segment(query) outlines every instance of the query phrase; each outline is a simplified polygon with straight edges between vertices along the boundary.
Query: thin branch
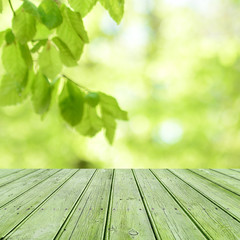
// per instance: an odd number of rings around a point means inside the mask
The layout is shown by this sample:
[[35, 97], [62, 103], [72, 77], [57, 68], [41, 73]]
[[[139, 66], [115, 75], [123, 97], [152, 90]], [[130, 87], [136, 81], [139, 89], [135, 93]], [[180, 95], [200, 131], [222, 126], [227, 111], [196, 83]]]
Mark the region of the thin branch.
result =
[[87, 88], [77, 83], [71, 79], [67, 76], [63, 74], [62, 73], [62, 77], [63, 77], [68, 80], [70, 81], [79, 87], [83, 89], [88, 92], [90, 92], [92, 91]]
[[16, 14], [12, 5], [12, 4], [11, 0], [8, 0], [9, 4], [14, 16], [16, 15]]

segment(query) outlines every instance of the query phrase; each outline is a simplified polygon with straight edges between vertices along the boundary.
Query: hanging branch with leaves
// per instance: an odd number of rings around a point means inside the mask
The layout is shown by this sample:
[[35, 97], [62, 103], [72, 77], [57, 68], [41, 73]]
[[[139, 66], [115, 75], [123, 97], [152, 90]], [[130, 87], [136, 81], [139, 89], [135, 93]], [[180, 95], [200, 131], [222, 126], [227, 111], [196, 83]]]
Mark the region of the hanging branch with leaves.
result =
[[[43, 117], [48, 112], [53, 99], [57, 99], [60, 114], [65, 121], [82, 135], [93, 137], [104, 128], [106, 137], [111, 144], [114, 138], [116, 127], [116, 120], [128, 120], [127, 113], [120, 108], [115, 98], [101, 92], [93, 92], [86, 88], [76, 83], [67, 76], [62, 74], [62, 66], [71, 67], [77, 66], [85, 44], [89, 43], [89, 39], [82, 18], [90, 12], [98, 0], [69, 0], [67, 5], [58, 0], [42, 0], [38, 6], [28, 0], [24, 0], [21, 6], [15, 10], [11, 0], [7, 0], [13, 14], [12, 23], [12, 28], [0, 32], [0, 47], [2, 47], [2, 63], [6, 73], [2, 77], [0, 88], [0, 106], [16, 105], [22, 102], [30, 96], [35, 112]], [[99, 0], [101, 4], [109, 13], [112, 18], [118, 23], [121, 21], [124, 10], [124, 0]], [[0, 0], [0, 14], [3, 10], [2, 0]]]

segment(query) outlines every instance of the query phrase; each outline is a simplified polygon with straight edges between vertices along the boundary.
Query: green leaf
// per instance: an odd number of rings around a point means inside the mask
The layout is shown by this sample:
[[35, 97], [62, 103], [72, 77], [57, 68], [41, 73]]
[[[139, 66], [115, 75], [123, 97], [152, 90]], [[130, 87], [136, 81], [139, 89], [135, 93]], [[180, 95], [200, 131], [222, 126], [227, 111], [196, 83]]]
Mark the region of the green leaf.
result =
[[46, 77], [40, 72], [37, 73], [39, 74], [37, 74], [32, 87], [32, 100], [34, 108], [36, 113], [41, 115], [45, 113], [49, 110], [50, 103], [51, 101], [52, 87], [50, 83]]
[[87, 33], [84, 27], [82, 19], [80, 13], [72, 11], [72, 10], [66, 7], [65, 8], [65, 15], [75, 31], [81, 39], [83, 42], [88, 43], [89, 41]]
[[34, 70], [33, 69], [29, 69], [28, 71], [27, 78], [25, 82], [24, 88], [23, 90], [23, 94], [28, 95], [32, 90], [32, 85], [35, 80], [36, 75], [35, 74]]
[[25, 9], [20, 8], [19, 11], [17, 11], [12, 21], [12, 26], [13, 32], [16, 38], [19, 42], [23, 44], [28, 42], [28, 41], [32, 40], [36, 32], [36, 22], [35, 17], [25, 11], [23, 10]]
[[9, 75], [8, 76], [7, 74], [3, 76], [0, 87], [0, 106], [7, 106], [14, 105], [21, 102], [27, 96], [21, 92], [21, 84]]
[[72, 11], [72, 10], [68, 8], [64, 5], [62, 7], [62, 12], [63, 16], [68, 24], [77, 34], [83, 42], [88, 43], [89, 41], [87, 33], [84, 27], [82, 19], [80, 13]]
[[0, 0], [0, 13], [2, 13], [3, 9], [3, 7], [2, 0]]
[[111, 96], [108, 95], [101, 92], [98, 92], [98, 93], [100, 97], [100, 102], [101, 110], [103, 125], [106, 130], [105, 134], [110, 144], [114, 143], [113, 142], [114, 137], [116, 128], [116, 123], [115, 119], [128, 120], [127, 112], [122, 110], [119, 106], [116, 100], [116, 99]]
[[69, 19], [66, 7], [63, 4], [63, 6], [61, 9], [63, 17], [63, 22], [57, 29], [57, 33], [59, 38], [67, 45], [74, 57], [76, 61], [79, 60], [80, 57], [82, 53], [84, 44], [80, 37], [79, 36], [73, 28], [73, 27], [70, 20]]
[[32, 56], [30, 52], [29, 48], [27, 44], [19, 44], [20, 50], [22, 55], [22, 59], [23, 58], [25, 62], [28, 67], [28, 68], [32, 68], [33, 64]]
[[52, 97], [51, 95], [52, 101], [52, 102], [50, 106], [51, 108], [51, 105], [55, 104], [58, 100], [59, 95], [59, 91], [61, 88], [63, 79], [59, 77], [60, 78], [53, 79], [55, 80], [51, 82], [52, 88], [53, 88], [52, 93]]
[[31, 50], [32, 53], [34, 53], [38, 51], [42, 46], [46, 46], [44, 45], [46, 44], [48, 40], [46, 39], [42, 39], [44, 40], [39, 40], [38, 43], [37, 42]]
[[116, 128], [116, 124], [115, 117], [108, 112], [103, 109], [105, 108], [101, 108], [102, 119], [103, 125], [106, 130], [105, 133], [105, 135], [108, 140], [110, 144], [112, 144], [114, 139]]
[[54, 0], [43, 0], [39, 6], [38, 8], [40, 16], [42, 23], [48, 27], [50, 29], [56, 28], [58, 26], [62, 23], [62, 18], [61, 13], [57, 4]]
[[60, 53], [60, 57], [63, 64], [69, 67], [76, 66], [77, 64], [77, 62], [74, 57], [67, 45], [58, 37], [56, 37], [52, 39], [54, 43], [55, 43], [58, 48]]
[[42, 51], [39, 55], [39, 66], [42, 73], [47, 77], [51, 79], [54, 79], [60, 72], [62, 68], [62, 64], [59, 55], [59, 53], [55, 47], [55, 46], [48, 42], [45, 46]]
[[5, 39], [8, 45], [13, 43], [15, 41], [15, 37], [11, 29], [7, 29], [5, 35]]
[[5, 69], [8, 75], [16, 81], [20, 82], [21, 84], [24, 80], [26, 76], [27, 70], [28, 70], [25, 62], [22, 56], [21, 50], [20, 49], [19, 44], [15, 43], [12, 44], [8, 45], [7, 45], [3, 47], [2, 58], [2, 62]]
[[100, 99], [100, 103], [101, 107], [104, 111], [105, 112], [107, 112], [115, 118], [117, 119], [124, 120], [128, 120], [127, 112], [122, 110], [119, 106], [116, 100], [116, 99], [111, 96], [108, 95], [101, 92], [99, 92]]
[[72, 126], [76, 126], [82, 119], [83, 115], [84, 104], [83, 95], [80, 89], [75, 84], [70, 81], [66, 81], [68, 82], [64, 85], [63, 91], [59, 97], [59, 106], [61, 114], [64, 120]]
[[44, 40], [49, 38], [50, 36], [54, 31], [55, 30], [51, 30], [46, 27], [46, 26], [39, 22], [37, 22], [36, 27], [36, 34], [34, 38], [34, 40]]
[[95, 92], [89, 92], [86, 96], [85, 94], [84, 100], [85, 98], [85, 102], [87, 102], [90, 106], [94, 107], [97, 106], [98, 102], [99, 104], [100, 99], [99, 94]]
[[119, 24], [123, 16], [124, 10], [124, 0], [99, 0], [100, 2], [109, 13], [113, 20], [115, 20], [116, 23]]
[[38, 19], [40, 18], [40, 15], [37, 7], [31, 2], [27, 0], [24, 0], [24, 2], [22, 6], [22, 7], [25, 11], [26, 12], [30, 14]]
[[79, 125], [76, 126], [76, 130], [83, 135], [92, 137], [96, 135], [102, 128], [103, 124], [102, 125], [102, 121], [100, 118], [97, 114], [96, 109], [88, 105], [85, 105], [84, 109], [84, 113], [83, 118]]
[[7, 32], [3, 31], [1, 32], [0, 33], [0, 48], [2, 45], [5, 37], [5, 33]]
[[95, 4], [96, 4], [97, 0], [80, 0], [82, 1], [76, 0], [68, 0], [68, 1], [70, 5], [75, 11], [80, 12], [81, 16], [83, 17], [87, 15], [87, 13], [89, 13]]

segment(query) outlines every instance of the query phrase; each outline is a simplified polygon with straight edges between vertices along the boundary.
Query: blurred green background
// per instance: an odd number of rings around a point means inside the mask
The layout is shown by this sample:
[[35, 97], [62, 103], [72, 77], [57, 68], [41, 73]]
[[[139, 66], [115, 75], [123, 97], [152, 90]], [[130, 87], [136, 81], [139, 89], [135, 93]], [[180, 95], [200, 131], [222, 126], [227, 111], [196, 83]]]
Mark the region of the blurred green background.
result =
[[[240, 7], [238, 1], [222, 0], [127, 0], [124, 18], [120, 26], [116, 25], [99, 3], [84, 20], [90, 39], [90, 44], [84, 49], [84, 53], [78, 67], [64, 70], [65, 74], [82, 84], [93, 90], [101, 90], [116, 97], [121, 107], [129, 112], [130, 122], [119, 122], [115, 141], [113, 147], [108, 144], [102, 132], [92, 139], [83, 137], [66, 125], [59, 116], [57, 105], [53, 105], [51, 110], [43, 122], [35, 113], [29, 99], [22, 104], [14, 107], [0, 108], [0, 168], [132, 168], [240, 168]], [[10, 11], [5, 0], [6, 9], [0, 20], [0, 31], [10, 24]], [[12, 2], [16, 5], [21, 1], [16, 0]], [[0, 63], [0, 73], [4, 72]]]

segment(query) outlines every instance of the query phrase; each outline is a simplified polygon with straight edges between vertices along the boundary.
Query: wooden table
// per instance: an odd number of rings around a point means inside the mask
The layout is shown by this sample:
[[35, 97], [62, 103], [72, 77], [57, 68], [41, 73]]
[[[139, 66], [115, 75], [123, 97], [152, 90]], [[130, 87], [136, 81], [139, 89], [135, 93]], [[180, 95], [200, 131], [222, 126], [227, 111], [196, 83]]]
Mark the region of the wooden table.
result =
[[13, 170], [1, 169], [0, 174], [0, 239], [29, 240], [67, 239], [80, 240], [116, 239], [120, 240], [135, 239], [143, 240], [164, 239], [180, 239], [187, 240], [208, 239], [225, 240], [240, 239], [240, 170], [215, 169], [211, 170], [171, 170], [125, 169], [121, 170], [103, 169], [61, 169], [37, 169], [17, 169]]

